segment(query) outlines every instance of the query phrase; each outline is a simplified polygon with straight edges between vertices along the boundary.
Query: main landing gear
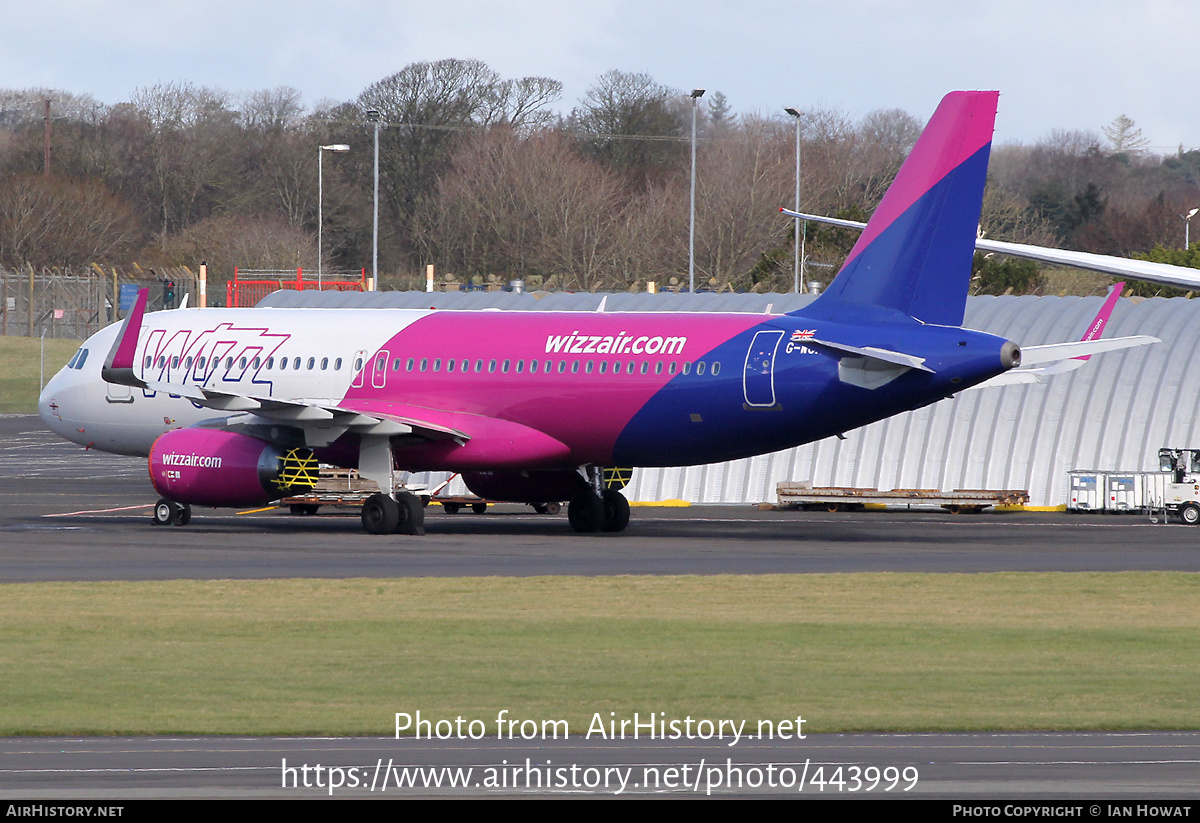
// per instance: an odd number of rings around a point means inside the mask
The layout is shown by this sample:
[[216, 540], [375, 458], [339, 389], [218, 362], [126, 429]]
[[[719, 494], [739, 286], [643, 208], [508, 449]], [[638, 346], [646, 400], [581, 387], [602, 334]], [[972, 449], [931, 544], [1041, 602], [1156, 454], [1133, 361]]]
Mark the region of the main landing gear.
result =
[[622, 494], [614, 489], [604, 488], [602, 469], [589, 466], [588, 471], [590, 490], [579, 492], [568, 504], [568, 519], [571, 526], [576, 532], [589, 533], [598, 531], [611, 532], [621, 532], [627, 527], [630, 517], [629, 503]]
[[396, 533], [410, 535], [424, 535], [424, 509], [421, 499], [411, 492], [401, 491], [394, 497], [381, 493], [373, 494], [363, 503], [361, 516], [364, 529], [370, 534], [387, 534]]
[[158, 525], [167, 525], [186, 526], [191, 520], [191, 508], [189, 504], [182, 504], [162, 498], [155, 504], [153, 515], [153, 524]]

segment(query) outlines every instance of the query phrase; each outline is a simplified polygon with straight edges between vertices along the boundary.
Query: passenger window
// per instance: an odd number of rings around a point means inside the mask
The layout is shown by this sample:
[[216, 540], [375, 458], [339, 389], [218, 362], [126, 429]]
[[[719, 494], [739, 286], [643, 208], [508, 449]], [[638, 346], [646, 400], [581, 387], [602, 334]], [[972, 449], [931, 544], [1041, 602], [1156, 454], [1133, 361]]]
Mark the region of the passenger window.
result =
[[501, 372], [505, 374], [509, 372], [510, 365], [510, 361], [506, 359], [503, 362], [501, 366]]
[[478, 373], [483, 370], [483, 360], [477, 360], [475, 364], [475, 372]]
[[150, 368], [152, 361], [152, 356], [145, 356], [144, 368]]
[[645, 375], [648, 371], [648, 362], [643, 362], [641, 365], [641, 374]]
[[392, 370], [397, 373], [400, 370], [402, 361], [400, 358], [395, 358], [392, 363]]
[[433, 370], [436, 374], [436, 372], [440, 372], [441, 364], [441, 358], [436, 358], [433, 363]]
[[238, 362], [239, 369], [244, 370], [247, 365], [247, 358], [243, 355]]
[[323, 357], [321, 361], [320, 366], [321, 370], [327, 370], [329, 361], [328, 357]]
[[342, 358], [339, 357], [335, 360], [334, 365], [334, 370], [339, 371], [341, 367], [342, 363]]
[[573, 361], [571, 369], [572, 374], [576, 374], [579, 370], [579, 361]]
[[362, 358], [357, 358], [355, 361], [354, 368], [356, 372], [362, 369], [363, 363]]
[[456, 361], [453, 359], [448, 359], [447, 364], [447, 371], [451, 373], [455, 371], [455, 365]]
[[689, 375], [691, 370], [691, 361], [685, 361], [682, 365], [682, 375]]
[[523, 360], [518, 360], [516, 366], [516, 373], [520, 374], [523, 372], [523, 368], [524, 364]]
[[538, 369], [538, 360], [534, 359], [531, 359], [529, 370], [531, 375], [537, 373]]
[[699, 361], [696, 366], [696, 372], [697, 376], [702, 376], [705, 372], [705, 361]]
[[253, 368], [257, 371], [260, 367], [261, 361], [260, 357], [256, 356], [253, 359], [252, 364]]
[[663, 363], [660, 361], [658, 361], [655, 366], [655, 374], [661, 374], [663, 370]]
[[560, 373], [564, 373], [566, 369], [566, 365], [565, 361], [559, 361], [558, 372]]
[[299, 370], [301, 367], [301, 358], [297, 356], [293, 360], [293, 364], [292, 368], [295, 370]]
[[274, 367], [274, 357], [268, 357], [266, 361], [265, 367], [269, 370], [269, 369]]
[[496, 370], [496, 360], [490, 360], [488, 368], [488, 373], [494, 373]]
[[427, 369], [428, 363], [428, 358], [422, 358], [420, 362], [420, 371], [424, 373]]
[[[312, 370], [315, 365], [315, 358], [311, 357], [308, 360], [307, 366], [308, 370]], [[386, 360], [381, 358], [381, 362], [378, 364], [378, 368], [381, 370], [386, 367]]]
[[670, 375], [676, 374], [677, 370], [677, 366], [676, 362], [672, 361], [668, 367], [668, 371]]
[[408, 358], [406, 366], [406, 371], [412, 372], [416, 361], [412, 358]]
[[718, 376], [720, 369], [720, 365], [719, 361], [714, 361], [711, 368], [711, 376]]
[[285, 356], [285, 358], [281, 358], [279, 366], [280, 370], [286, 370], [288, 365], [288, 360]]
[[606, 373], [607, 365], [607, 361], [600, 361], [599, 368], [599, 373], [602, 375]]

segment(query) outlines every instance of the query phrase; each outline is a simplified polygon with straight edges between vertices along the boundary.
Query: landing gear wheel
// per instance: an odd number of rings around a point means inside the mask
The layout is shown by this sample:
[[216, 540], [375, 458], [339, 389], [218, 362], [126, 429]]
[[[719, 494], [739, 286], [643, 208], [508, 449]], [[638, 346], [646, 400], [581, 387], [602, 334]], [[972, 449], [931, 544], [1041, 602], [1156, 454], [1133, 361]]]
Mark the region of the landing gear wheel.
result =
[[424, 507], [419, 497], [411, 492], [400, 492], [396, 494], [397, 514], [397, 522], [395, 528], [396, 533], [411, 535], [424, 535], [425, 531], [423, 527], [424, 515]]
[[190, 521], [191, 517], [191, 509], [190, 504], [176, 504], [176, 511], [173, 521], [174, 525], [182, 527], [187, 525]]
[[605, 522], [605, 507], [600, 497], [589, 491], [578, 494], [570, 502], [568, 508], [568, 517], [570, 525], [576, 532], [585, 533], [597, 532]]
[[600, 529], [606, 532], [621, 532], [627, 527], [630, 517], [630, 506], [624, 496], [615, 490], [606, 488], [602, 491], [603, 521]]
[[363, 502], [361, 517], [364, 529], [370, 534], [389, 534], [395, 531], [400, 518], [399, 507], [396, 500], [385, 494], [377, 493], [369, 497]]
[[169, 525], [174, 516], [174, 508], [172, 503], [165, 499], [161, 499], [155, 504], [153, 515], [153, 523], [156, 525]]
[[1200, 524], [1200, 506], [1193, 504], [1186, 504], [1180, 507], [1179, 513], [1182, 523], [1189, 525], [1195, 525]]
[[487, 509], [487, 502], [477, 502], [471, 504], [472, 511], [477, 514], [482, 514], [486, 513]]

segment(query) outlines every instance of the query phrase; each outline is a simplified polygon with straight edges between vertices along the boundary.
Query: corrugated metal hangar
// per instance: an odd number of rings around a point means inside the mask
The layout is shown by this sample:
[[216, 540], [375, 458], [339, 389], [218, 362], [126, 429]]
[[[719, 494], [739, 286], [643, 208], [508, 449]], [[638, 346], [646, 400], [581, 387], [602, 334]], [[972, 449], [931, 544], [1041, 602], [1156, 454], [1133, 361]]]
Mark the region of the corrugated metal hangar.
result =
[[[1200, 447], [1195, 410], [1200, 396], [1200, 299], [1120, 299], [1103, 336], [1154, 335], [1163, 343], [1094, 356], [1082, 369], [1049, 378], [1045, 384], [1019, 385], [965, 392], [954, 398], [846, 433], [845, 440], [831, 438], [780, 452], [725, 463], [691, 467], [638, 469], [625, 492], [631, 501], [683, 500], [700, 503], [750, 503], [774, 500], [777, 481], [808, 480], [815, 486], [849, 486], [865, 488], [986, 489], [1029, 489], [1031, 506], [1061, 506], [1068, 501], [1068, 472], [1073, 469], [1156, 471], [1159, 447]], [[260, 306], [297, 306], [595, 311], [603, 300], [605, 311], [675, 311], [788, 312], [812, 301], [812, 295], [568, 293], [537, 295], [500, 292], [434, 293], [410, 292], [359, 293], [278, 292], [261, 301]], [[1104, 300], [1100, 297], [978, 297], [968, 299], [965, 326], [1031, 345], [1079, 340]]]

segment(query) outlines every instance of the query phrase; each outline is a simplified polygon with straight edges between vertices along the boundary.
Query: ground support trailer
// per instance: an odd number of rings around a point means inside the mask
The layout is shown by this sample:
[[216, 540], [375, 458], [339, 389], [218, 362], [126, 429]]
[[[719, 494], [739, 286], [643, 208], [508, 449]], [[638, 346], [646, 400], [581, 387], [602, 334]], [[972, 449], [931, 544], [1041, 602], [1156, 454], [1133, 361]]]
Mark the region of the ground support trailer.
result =
[[835, 487], [814, 487], [804, 482], [782, 482], [777, 485], [778, 508], [802, 508], [810, 510], [845, 511], [862, 510], [868, 504], [891, 506], [937, 506], [953, 513], [977, 513], [990, 506], [1011, 505], [1024, 505], [1030, 499], [1026, 490], [964, 490], [946, 491], [927, 489], [897, 489], [882, 491], [874, 489]]

